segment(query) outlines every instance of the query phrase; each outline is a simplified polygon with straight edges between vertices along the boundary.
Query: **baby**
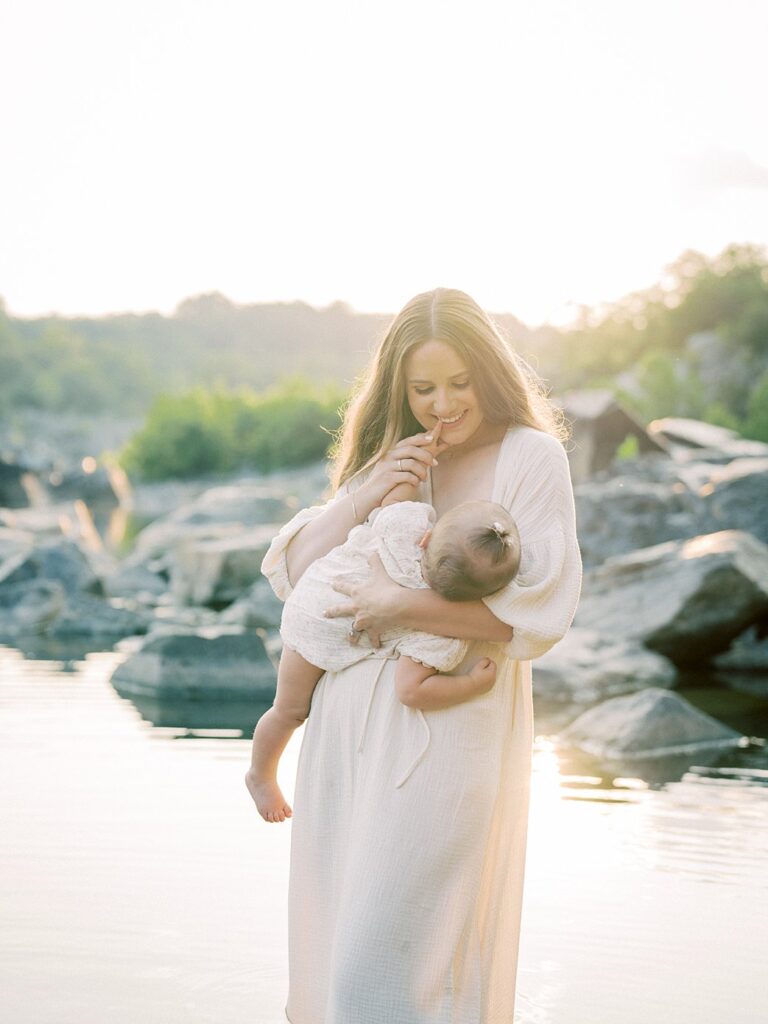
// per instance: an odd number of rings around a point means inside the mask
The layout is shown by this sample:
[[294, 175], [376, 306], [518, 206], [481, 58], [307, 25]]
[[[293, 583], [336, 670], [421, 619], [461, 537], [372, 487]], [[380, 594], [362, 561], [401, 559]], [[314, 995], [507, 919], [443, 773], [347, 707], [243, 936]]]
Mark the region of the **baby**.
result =
[[274, 705], [259, 719], [253, 737], [251, 765], [246, 775], [246, 785], [263, 819], [278, 822], [293, 814], [276, 781], [278, 761], [294, 730], [308, 717], [313, 689], [325, 671], [338, 671], [368, 657], [399, 657], [395, 675], [396, 694], [403, 703], [418, 709], [420, 688], [429, 686], [430, 708], [446, 707], [490, 690], [495, 680], [496, 665], [488, 658], [480, 658], [466, 675], [441, 675], [460, 664], [469, 648], [466, 641], [398, 628], [382, 633], [380, 649], [350, 644], [348, 620], [324, 617], [324, 610], [339, 599], [331, 584], [341, 576], [352, 582], [361, 582], [370, 575], [369, 556], [376, 551], [393, 581], [413, 589], [430, 587], [449, 600], [475, 600], [501, 590], [517, 573], [520, 560], [520, 542], [515, 524], [505, 507], [486, 501], [467, 501], [451, 509], [435, 524], [435, 512], [430, 504], [406, 500], [375, 509], [364, 524], [352, 528], [346, 541], [309, 565], [284, 605], [280, 630], [283, 641]]

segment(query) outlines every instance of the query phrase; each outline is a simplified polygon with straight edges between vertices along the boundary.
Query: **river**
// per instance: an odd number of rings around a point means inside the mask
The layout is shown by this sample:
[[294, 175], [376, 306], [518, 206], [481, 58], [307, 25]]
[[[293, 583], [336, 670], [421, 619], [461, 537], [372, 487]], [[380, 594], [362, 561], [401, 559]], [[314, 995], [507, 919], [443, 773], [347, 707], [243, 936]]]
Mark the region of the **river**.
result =
[[[283, 1024], [286, 987], [286, 901], [290, 824], [268, 825], [257, 814], [243, 783], [257, 708], [139, 708], [116, 692], [108, 680], [122, 654], [33, 646], [23, 651], [0, 645], [0, 986], [3, 1024]], [[596, 766], [565, 759], [543, 732], [536, 740], [516, 1024], [766, 1024], [768, 1017], [768, 761], [764, 752], [729, 753], [712, 765], [694, 765], [662, 783], [606, 775]], [[290, 801], [302, 730], [292, 738], [281, 765], [281, 784]]]

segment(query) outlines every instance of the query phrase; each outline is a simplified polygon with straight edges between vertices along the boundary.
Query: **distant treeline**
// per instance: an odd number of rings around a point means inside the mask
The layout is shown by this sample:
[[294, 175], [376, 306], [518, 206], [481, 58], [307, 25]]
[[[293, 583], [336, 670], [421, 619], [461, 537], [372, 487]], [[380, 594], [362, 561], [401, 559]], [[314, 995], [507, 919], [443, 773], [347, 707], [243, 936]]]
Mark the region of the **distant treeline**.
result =
[[[295, 374], [313, 380], [334, 381], [346, 389], [366, 364], [392, 316], [357, 313], [341, 301], [319, 310], [303, 302], [239, 305], [214, 292], [183, 301], [171, 317], [158, 314], [121, 314], [98, 318], [15, 318], [0, 310], [0, 415], [20, 405], [56, 410], [79, 408], [96, 411], [105, 410], [128, 416], [145, 413], [156, 397], [165, 394], [181, 394], [198, 387], [221, 389], [247, 387], [260, 392]], [[513, 342], [526, 343], [533, 333], [512, 316], [498, 318]]]
[[[14, 318], [0, 309], [0, 419], [20, 407], [149, 416], [145, 427], [124, 458], [146, 476], [201, 471], [197, 463], [219, 468], [251, 460], [257, 466], [270, 467], [298, 459], [274, 439], [292, 434], [290, 404], [296, 404], [296, 419], [322, 415], [316, 422], [330, 429], [338, 425], [336, 410], [382, 335], [390, 316], [356, 313], [341, 301], [321, 310], [300, 302], [238, 306], [216, 292], [184, 301], [172, 316], [127, 314], [98, 318]], [[645, 421], [665, 415], [690, 416], [736, 428], [747, 436], [768, 441], [768, 260], [762, 248], [733, 245], [713, 259], [688, 251], [666, 270], [659, 284], [598, 309], [583, 309], [578, 323], [567, 331], [546, 327], [532, 331], [511, 315], [493, 315], [506, 337], [558, 394], [573, 388], [609, 387]], [[281, 391], [268, 392], [287, 376], [329, 383], [316, 392], [295, 382]], [[269, 418], [287, 425], [285, 434], [262, 428]], [[292, 448], [304, 453], [303, 426]], [[316, 430], [317, 444], [323, 451], [328, 436]]]

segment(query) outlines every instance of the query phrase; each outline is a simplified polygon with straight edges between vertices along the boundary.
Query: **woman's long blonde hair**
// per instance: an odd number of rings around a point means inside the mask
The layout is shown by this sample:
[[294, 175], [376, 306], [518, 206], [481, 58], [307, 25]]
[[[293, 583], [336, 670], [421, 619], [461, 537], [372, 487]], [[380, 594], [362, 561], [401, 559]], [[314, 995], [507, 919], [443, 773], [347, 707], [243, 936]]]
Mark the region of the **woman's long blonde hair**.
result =
[[424, 431], [409, 407], [405, 377], [405, 362], [410, 352], [425, 341], [436, 340], [449, 344], [466, 363], [484, 418], [493, 424], [526, 425], [550, 433], [565, 442], [568, 434], [561, 411], [550, 401], [541, 379], [508, 345], [491, 319], [468, 294], [456, 289], [439, 288], [414, 296], [393, 319], [368, 368], [356, 383], [332, 448], [332, 483], [334, 491], [347, 480], [373, 464], [401, 439]]

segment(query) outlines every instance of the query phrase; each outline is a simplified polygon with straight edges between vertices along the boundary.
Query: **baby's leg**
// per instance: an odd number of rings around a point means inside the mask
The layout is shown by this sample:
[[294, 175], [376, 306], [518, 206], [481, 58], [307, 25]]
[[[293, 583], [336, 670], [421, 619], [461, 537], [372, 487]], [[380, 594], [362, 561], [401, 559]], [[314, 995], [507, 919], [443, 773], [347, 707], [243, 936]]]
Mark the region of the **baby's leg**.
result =
[[260, 813], [265, 820], [273, 822], [282, 821], [293, 813], [276, 782], [279, 759], [293, 732], [307, 717], [314, 688], [324, 671], [311, 664], [294, 650], [284, 646], [279, 665], [276, 695], [272, 707], [259, 719], [253, 735], [251, 765], [245, 777], [246, 785]]
[[395, 686], [398, 699], [405, 705], [422, 710], [437, 710], [454, 706], [490, 690], [495, 683], [496, 665], [490, 658], [482, 658], [477, 661], [468, 674], [456, 675], [440, 675], [434, 668], [423, 665], [406, 656], [401, 656], [397, 663], [395, 675]]

